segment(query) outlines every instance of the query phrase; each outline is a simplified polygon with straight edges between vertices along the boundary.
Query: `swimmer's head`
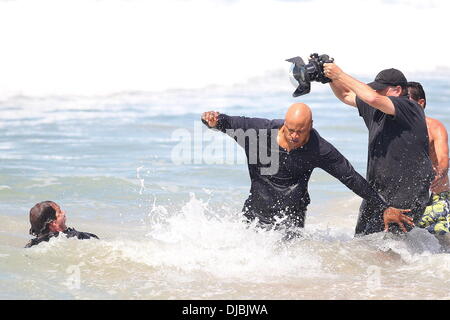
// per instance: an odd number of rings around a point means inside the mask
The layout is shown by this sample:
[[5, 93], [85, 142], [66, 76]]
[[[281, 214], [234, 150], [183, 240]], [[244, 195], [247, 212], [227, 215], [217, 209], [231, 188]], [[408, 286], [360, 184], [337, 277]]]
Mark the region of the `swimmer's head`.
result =
[[307, 143], [309, 139], [313, 121], [311, 109], [305, 104], [301, 103], [294, 103], [288, 110], [286, 114], [283, 129], [284, 138], [292, 149], [300, 147]]
[[417, 82], [408, 82], [408, 91], [409, 99], [415, 101], [421, 106], [425, 109], [426, 105], [426, 98], [424, 90], [421, 84]]
[[66, 220], [65, 212], [59, 207], [59, 205], [52, 201], [44, 201], [37, 204], [31, 208], [30, 213], [30, 223], [31, 225], [30, 234], [38, 236], [51, 232], [58, 232], [66, 230], [67, 228], [65, 224]]

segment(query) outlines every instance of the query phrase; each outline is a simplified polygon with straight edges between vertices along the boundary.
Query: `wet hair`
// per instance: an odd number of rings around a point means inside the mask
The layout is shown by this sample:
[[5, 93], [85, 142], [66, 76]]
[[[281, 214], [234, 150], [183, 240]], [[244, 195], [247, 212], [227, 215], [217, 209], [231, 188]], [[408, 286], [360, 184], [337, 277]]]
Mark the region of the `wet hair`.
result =
[[417, 82], [408, 82], [407, 86], [409, 90], [409, 97], [415, 101], [417, 102], [421, 99], [424, 99], [424, 107], [423, 105], [424, 109], [426, 105], [426, 96], [423, 88], [421, 84]]
[[50, 222], [56, 220], [56, 211], [53, 207], [54, 205], [59, 206], [55, 202], [51, 201], [44, 201], [37, 204], [31, 208], [30, 213], [30, 221], [31, 227], [29, 231], [31, 235], [40, 236], [49, 232], [48, 226]]
[[401, 86], [402, 89], [401, 96], [408, 96], [409, 94], [408, 86], [407, 85], [405, 86]]

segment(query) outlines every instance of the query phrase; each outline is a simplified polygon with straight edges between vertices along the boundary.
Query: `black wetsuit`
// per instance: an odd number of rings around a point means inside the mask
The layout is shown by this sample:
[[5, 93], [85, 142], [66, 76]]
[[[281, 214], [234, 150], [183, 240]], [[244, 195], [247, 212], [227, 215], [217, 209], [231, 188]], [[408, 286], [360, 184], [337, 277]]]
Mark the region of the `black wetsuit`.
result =
[[[429, 199], [429, 188], [434, 176], [431, 160], [429, 158], [429, 146], [427, 128], [423, 109], [416, 103], [411, 101], [406, 97], [388, 97], [392, 100], [396, 112], [395, 116], [388, 115], [372, 107], [358, 98], [356, 100], [359, 113], [364, 120], [369, 132], [369, 138], [367, 172], [367, 179], [371, 186], [393, 207], [413, 210], [412, 214], [416, 224], [422, 214]], [[360, 212], [356, 229], [356, 234], [368, 234], [383, 231], [383, 226], [379, 209], [364, 201], [361, 205]], [[391, 231], [398, 231], [398, 226], [392, 224]]]
[[[270, 120], [257, 118], [237, 117], [220, 114], [216, 128], [221, 131], [233, 137], [245, 150], [251, 182], [250, 194], [244, 205], [244, 215], [250, 220], [257, 218], [264, 224], [274, 224], [278, 218], [284, 218], [288, 226], [304, 227], [306, 209], [310, 201], [308, 190], [308, 182], [314, 168], [321, 168], [338, 179], [354, 192], [365, 199], [380, 211], [388, 207], [382, 198], [374, 191], [363, 177], [355, 171], [347, 159], [328, 142], [320, 136], [316, 130], [312, 129], [308, 142], [303, 146], [289, 152], [279, 146], [276, 140], [278, 129], [284, 125], [284, 120]], [[276, 158], [278, 162], [278, 166], [272, 166]], [[273, 156], [272, 160], [269, 164], [268, 158]], [[279, 170], [274, 171], [271, 167], [275, 167]]]
[[[76, 230], [73, 228], [67, 228], [66, 230], [62, 232], [62, 233], [66, 235], [67, 238], [76, 237], [76, 238], [81, 240], [93, 238], [99, 239], [95, 234], [84, 232], [80, 232]], [[52, 232], [45, 234], [30, 240], [26, 246], [24, 248], [28, 248], [38, 244], [44, 241], [49, 241], [51, 238], [59, 236], [59, 232]]]

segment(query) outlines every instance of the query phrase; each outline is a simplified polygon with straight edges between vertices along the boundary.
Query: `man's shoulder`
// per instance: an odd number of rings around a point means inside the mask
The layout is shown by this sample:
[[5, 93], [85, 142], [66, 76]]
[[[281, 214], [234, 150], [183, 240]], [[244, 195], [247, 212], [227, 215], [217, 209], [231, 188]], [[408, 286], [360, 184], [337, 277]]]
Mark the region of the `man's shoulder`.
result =
[[357, 96], [355, 98], [355, 105], [358, 110], [359, 114], [366, 122], [366, 123], [371, 120], [368, 119], [371, 119], [376, 111], [378, 111], [377, 109], [371, 106], [367, 103]]
[[50, 232], [52, 233], [45, 234], [38, 237], [32, 239], [26, 244], [25, 248], [29, 248], [33, 246], [37, 245], [42, 242], [48, 242], [51, 238], [56, 237], [58, 237], [59, 233], [60, 232]]
[[309, 150], [323, 151], [328, 149], [333, 146], [331, 143], [321, 136], [317, 130], [313, 128], [311, 131], [309, 140], [307, 144]]
[[426, 117], [427, 126], [431, 129], [442, 129], [446, 131], [447, 131], [445, 126], [442, 122], [437, 119], [428, 117]]
[[442, 122], [436, 119], [428, 117], [426, 117], [426, 122], [431, 141], [440, 140], [445, 141], [444, 138], [445, 140], [448, 135], [447, 130], [446, 128]]
[[336, 147], [330, 142], [325, 138], [321, 136], [317, 130], [313, 129], [312, 128], [310, 138], [307, 145], [307, 149], [322, 165], [329, 164], [331, 160], [333, 162], [339, 159], [343, 159], [344, 157]]
[[273, 129], [277, 129], [283, 126], [284, 124], [284, 120], [282, 119], [272, 119], [270, 122], [270, 128]]
[[310, 137], [312, 137], [314, 139], [321, 139], [326, 141], [325, 139], [321, 137], [321, 136], [317, 130], [318, 129], [312, 128], [310, 133]]
[[91, 233], [85, 232], [80, 232], [73, 228], [67, 228], [64, 232], [67, 238], [74, 237], [81, 240], [86, 239], [95, 238], [100, 239], [96, 235]]
[[390, 98], [394, 105], [395, 111], [395, 115], [389, 119], [397, 122], [402, 123], [412, 129], [417, 130], [421, 130], [425, 128], [425, 114], [423, 108], [416, 102], [411, 100], [405, 96], [394, 97], [390, 96]]
[[423, 108], [416, 102], [412, 100], [411, 100], [406, 96], [397, 96], [399, 97], [393, 96], [389, 96], [389, 97], [394, 104], [394, 106], [406, 107], [407, 109], [404, 110], [409, 110], [413, 112], [418, 112], [422, 114], [424, 114]]

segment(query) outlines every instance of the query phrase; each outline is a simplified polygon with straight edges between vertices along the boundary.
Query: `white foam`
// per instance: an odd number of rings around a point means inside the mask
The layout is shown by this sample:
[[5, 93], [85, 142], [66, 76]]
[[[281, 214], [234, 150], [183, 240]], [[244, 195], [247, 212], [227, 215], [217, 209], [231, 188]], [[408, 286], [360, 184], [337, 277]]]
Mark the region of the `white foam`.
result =
[[[241, 222], [239, 217], [232, 215], [227, 218], [217, 216], [211, 210], [206, 203], [191, 195], [190, 201], [186, 203], [178, 214], [167, 217], [167, 212], [163, 212], [165, 220], [151, 226], [146, 239], [142, 241], [124, 241], [118, 240], [110, 243], [113, 251], [118, 253], [124, 259], [162, 269], [175, 269], [185, 273], [200, 272], [227, 281], [243, 280], [248, 281], [268, 281], [290, 275], [309, 277], [328, 276], [321, 273], [321, 259], [306, 247], [292, 248], [287, 249], [280, 246], [281, 233], [273, 231], [258, 231]], [[151, 214], [158, 214], [157, 210], [153, 210]]]
[[[308, 225], [301, 238], [288, 242], [280, 242], [283, 234], [277, 231], [264, 231], [241, 222], [241, 213], [216, 208], [192, 194], [190, 199], [177, 212], [156, 202], [150, 207], [148, 229], [138, 233], [136, 226], [131, 226], [109, 238], [99, 233], [102, 240], [80, 241], [58, 237], [23, 252], [32, 262], [28, 268], [35, 268], [42, 278], [55, 277], [66, 279], [68, 267], [84, 262], [80, 269], [83, 288], [79, 297], [93, 297], [87, 288], [101, 288], [97, 297], [102, 297], [106, 289], [114, 297], [155, 298], [198, 297], [311, 298], [418, 298], [443, 298], [448, 290], [445, 286], [445, 280], [450, 276], [448, 255], [440, 255], [435, 238], [424, 230], [413, 231], [406, 238], [387, 237], [382, 233], [355, 239], [346, 231], [334, 225], [328, 228], [322, 223]], [[47, 270], [60, 270], [59, 274], [49, 275]], [[35, 283], [41, 290], [47, 287], [44, 283]], [[25, 263], [15, 256], [16, 263]], [[406, 283], [409, 289], [405, 292], [404, 287]]]

